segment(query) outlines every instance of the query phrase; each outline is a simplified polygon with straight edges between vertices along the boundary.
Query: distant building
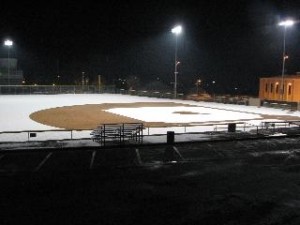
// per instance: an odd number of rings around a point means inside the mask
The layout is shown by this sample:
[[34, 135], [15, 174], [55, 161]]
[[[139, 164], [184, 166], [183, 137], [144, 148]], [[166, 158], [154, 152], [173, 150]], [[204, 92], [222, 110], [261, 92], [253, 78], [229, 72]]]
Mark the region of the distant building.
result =
[[[300, 102], [300, 74], [297, 73], [297, 75], [285, 75], [284, 77], [280, 76], [264, 78], [260, 78], [259, 97], [261, 101], [265, 101], [265, 100], [269, 101], [282, 102]], [[282, 87], [282, 80], [283, 82], [283, 90]]]
[[23, 71], [17, 69], [17, 59], [15, 58], [0, 58], [0, 85], [21, 85], [24, 78], [23, 77]]

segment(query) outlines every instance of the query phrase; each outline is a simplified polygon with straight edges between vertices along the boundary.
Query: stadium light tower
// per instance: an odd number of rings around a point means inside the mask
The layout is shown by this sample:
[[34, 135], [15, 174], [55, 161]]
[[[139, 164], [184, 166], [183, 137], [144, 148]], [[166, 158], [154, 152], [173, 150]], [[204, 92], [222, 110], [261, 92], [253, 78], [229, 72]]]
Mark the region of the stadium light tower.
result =
[[179, 64], [180, 63], [177, 58], [177, 39], [178, 35], [182, 32], [182, 28], [179, 24], [179, 26], [175, 26], [171, 31], [174, 35], [175, 33], [175, 63], [174, 80], [174, 98], [178, 97], [177, 96], [177, 77], [178, 73], [177, 71], [177, 67]]
[[284, 99], [284, 83], [285, 66], [285, 62], [287, 58], [288, 60], [288, 55], [286, 53], [286, 33], [287, 27], [293, 26], [295, 22], [292, 20], [284, 20], [286, 21], [282, 21], [277, 25], [285, 27], [284, 28], [283, 35], [283, 50], [282, 67], [281, 85], [281, 91], [280, 89], [281, 97], [281, 101], [285, 100]]
[[4, 45], [8, 47], [8, 56], [7, 61], [8, 73], [7, 77], [8, 75], [8, 85], [10, 85], [10, 64], [9, 59], [10, 57], [9, 52], [10, 54], [10, 49], [13, 45], [13, 41], [12, 41], [8, 39], [4, 41]]

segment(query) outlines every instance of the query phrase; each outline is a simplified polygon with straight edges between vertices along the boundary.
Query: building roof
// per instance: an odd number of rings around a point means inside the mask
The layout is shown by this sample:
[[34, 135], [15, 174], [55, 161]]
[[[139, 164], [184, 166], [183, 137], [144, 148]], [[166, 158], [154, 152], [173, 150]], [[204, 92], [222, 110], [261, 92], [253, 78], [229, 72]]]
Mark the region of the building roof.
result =
[[[290, 79], [300, 79], [300, 74], [297, 74], [293, 75], [284, 75], [284, 78], [287, 79], [287, 78]], [[266, 77], [262, 77], [259, 79], [282, 79], [282, 75], [277, 75], [279, 76]]]

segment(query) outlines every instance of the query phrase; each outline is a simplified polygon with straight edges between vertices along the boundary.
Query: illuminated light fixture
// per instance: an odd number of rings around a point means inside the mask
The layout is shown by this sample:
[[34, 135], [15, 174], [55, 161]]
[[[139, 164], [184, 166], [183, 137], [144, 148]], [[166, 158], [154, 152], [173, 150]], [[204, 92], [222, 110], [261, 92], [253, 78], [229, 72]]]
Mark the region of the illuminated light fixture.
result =
[[284, 20], [286, 21], [282, 21], [277, 25], [281, 26], [285, 26], [286, 27], [291, 26], [295, 24], [295, 21], [291, 20]]
[[5, 40], [4, 43], [5, 46], [12, 46], [13, 45], [13, 41], [9, 40]]
[[181, 33], [182, 32], [182, 28], [180, 25], [175, 27], [170, 31], [173, 33], [177, 35]]

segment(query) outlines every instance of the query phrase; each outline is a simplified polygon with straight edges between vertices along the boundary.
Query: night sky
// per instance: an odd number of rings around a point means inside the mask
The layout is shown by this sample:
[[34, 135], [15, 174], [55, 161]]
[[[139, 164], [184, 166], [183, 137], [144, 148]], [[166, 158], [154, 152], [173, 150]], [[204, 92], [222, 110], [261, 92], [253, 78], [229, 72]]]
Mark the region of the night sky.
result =
[[[97, 75], [101, 75], [105, 84], [112, 84], [118, 79], [128, 79], [135, 76], [140, 80], [141, 86], [158, 81], [171, 88], [174, 80], [174, 66], [175, 36], [170, 31], [173, 26], [179, 24], [183, 26], [184, 31], [178, 38], [178, 59], [181, 63], [178, 68], [179, 90], [186, 91], [195, 86], [196, 79], [201, 79], [203, 88], [210, 92], [234, 94], [235, 93], [257, 95], [259, 77], [281, 75], [283, 39], [283, 28], [277, 25], [279, 21], [288, 17], [298, 20], [300, 13], [300, 1], [241, 1], [187, 1], [122, 1], [104, 1], [91, 2], [87, 1], [78, 3], [74, 1], [64, 1], [59, 3], [45, 2], [17, 2], [1, 3], [0, 12], [0, 32], [2, 39], [10, 38], [15, 42], [11, 52], [12, 57], [18, 58], [19, 68], [23, 70], [27, 83], [52, 84], [60, 74], [61, 84], [72, 84], [79, 80], [83, 71], [89, 76], [91, 83], [97, 81]], [[300, 25], [296, 24], [288, 29], [286, 35], [286, 46], [289, 57], [286, 67], [286, 74], [293, 74], [300, 70]], [[7, 49], [2, 45], [1, 56], [7, 58]]]

